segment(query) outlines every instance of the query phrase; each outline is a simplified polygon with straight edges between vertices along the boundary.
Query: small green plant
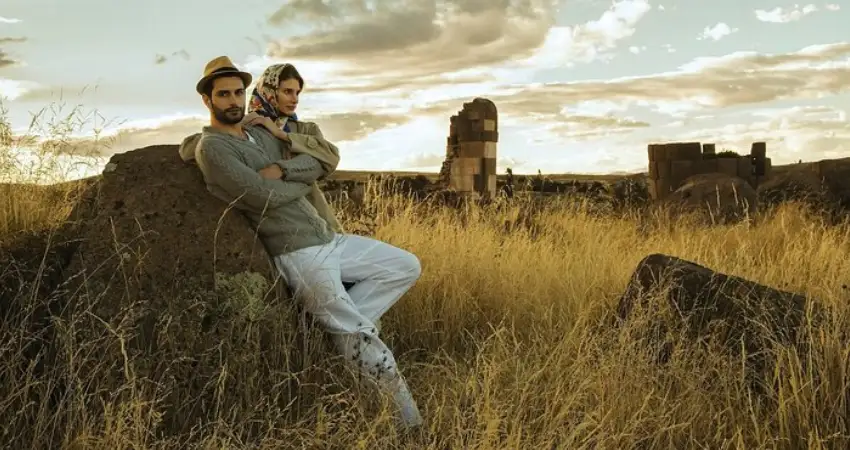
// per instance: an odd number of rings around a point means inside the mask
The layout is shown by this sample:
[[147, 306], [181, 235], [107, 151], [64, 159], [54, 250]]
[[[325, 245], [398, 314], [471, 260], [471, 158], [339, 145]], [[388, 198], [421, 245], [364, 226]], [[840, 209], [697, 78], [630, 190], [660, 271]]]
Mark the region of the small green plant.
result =
[[226, 301], [229, 308], [253, 322], [263, 317], [268, 307], [263, 301], [270, 287], [269, 280], [260, 273], [247, 271], [231, 275], [216, 272], [216, 290]]

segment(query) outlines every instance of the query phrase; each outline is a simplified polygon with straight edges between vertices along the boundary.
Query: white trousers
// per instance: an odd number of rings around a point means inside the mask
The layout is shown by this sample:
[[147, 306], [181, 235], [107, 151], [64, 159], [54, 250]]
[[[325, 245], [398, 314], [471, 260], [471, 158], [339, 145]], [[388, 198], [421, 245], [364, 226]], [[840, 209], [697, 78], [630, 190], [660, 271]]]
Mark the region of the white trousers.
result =
[[[398, 372], [394, 355], [381, 339], [375, 322], [407, 292], [420, 277], [421, 267], [418, 258], [410, 252], [371, 238], [348, 234], [337, 234], [330, 244], [305, 248], [275, 257], [274, 261], [295, 296], [331, 336], [337, 350], [349, 363], [355, 365], [360, 371], [391, 392], [402, 411], [403, 420], [409, 425], [418, 425], [421, 419], [404, 381]], [[346, 292], [343, 283], [356, 283]]]

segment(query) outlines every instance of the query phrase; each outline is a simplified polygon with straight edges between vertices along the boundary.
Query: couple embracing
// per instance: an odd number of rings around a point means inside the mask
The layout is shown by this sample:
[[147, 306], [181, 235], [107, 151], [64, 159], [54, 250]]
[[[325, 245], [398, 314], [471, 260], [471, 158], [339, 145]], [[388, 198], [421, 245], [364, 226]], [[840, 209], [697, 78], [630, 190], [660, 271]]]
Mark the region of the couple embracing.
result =
[[[402, 425], [407, 428], [422, 425], [422, 419], [392, 352], [379, 337], [378, 319], [419, 279], [421, 268], [418, 258], [409, 252], [378, 240], [345, 233], [316, 183], [334, 171], [340, 159], [337, 147], [326, 139], [316, 124], [299, 120], [295, 111], [305, 82], [292, 64], [274, 64], [265, 70], [248, 94], [253, 79], [252, 74], [238, 70], [228, 57], [223, 56], [210, 60], [195, 88], [210, 113], [210, 121], [200, 134], [189, 137], [181, 144], [180, 155], [185, 161], [196, 161], [210, 193], [240, 210], [257, 230], [259, 237], [281, 275], [303, 307], [330, 335], [338, 353], [394, 399]], [[343, 283], [354, 283], [347, 291]]]

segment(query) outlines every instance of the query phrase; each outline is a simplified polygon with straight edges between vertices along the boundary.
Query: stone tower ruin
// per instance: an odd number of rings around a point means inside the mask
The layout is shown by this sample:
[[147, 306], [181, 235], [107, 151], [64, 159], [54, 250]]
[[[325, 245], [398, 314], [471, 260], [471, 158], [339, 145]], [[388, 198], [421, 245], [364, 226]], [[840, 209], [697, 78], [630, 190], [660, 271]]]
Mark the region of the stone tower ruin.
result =
[[769, 175], [771, 171], [771, 159], [766, 157], [766, 142], [756, 142], [752, 144], [750, 155], [739, 156], [729, 155], [716, 155], [714, 143], [684, 142], [683, 143], [649, 144], [648, 149], [649, 164], [648, 168], [649, 188], [651, 197], [656, 200], [661, 200], [684, 184], [687, 179], [695, 175], [711, 173], [721, 173], [741, 178], [757, 189], [758, 180]]
[[492, 198], [496, 195], [496, 179], [497, 169], [496, 165], [498, 134], [497, 108], [492, 101], [482, 98], [476, 98], [471, 102], [464, 103], [461, 111], [451, 117], [446, 156], [440, 171], [440, 185], [460, 193]]

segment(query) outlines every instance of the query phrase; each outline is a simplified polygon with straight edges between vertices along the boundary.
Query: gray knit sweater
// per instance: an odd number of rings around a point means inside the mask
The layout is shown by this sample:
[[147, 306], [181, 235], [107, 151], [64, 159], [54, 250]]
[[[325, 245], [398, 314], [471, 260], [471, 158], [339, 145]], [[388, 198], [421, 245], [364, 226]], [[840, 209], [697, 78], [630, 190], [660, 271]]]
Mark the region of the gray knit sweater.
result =
[[[194, 157], [202, 173], [208, 189], [215, 196], [241, 210], [256, 228], [260, 238], [271, 256], [276, 256], [307, 247], [326, 244], [332, 241], [334, 232], [305, 196], [311, 191], [311, 183], [325, 174], [317, 159], [302, 154], [290, 159], [283, 159], [287, 144], [259, 126], [246, 129], [256, 143], [205, 126], [194, 150]], [[285, 169], [286, 177], [280, 180], [268, 180], [259, 175], [258, 170], [275, 163]], [[188, 148], [180, 148], [180, 154], [185, 156], [192, 151]], [[183, 146], [195, 143], [184, 141]]]

